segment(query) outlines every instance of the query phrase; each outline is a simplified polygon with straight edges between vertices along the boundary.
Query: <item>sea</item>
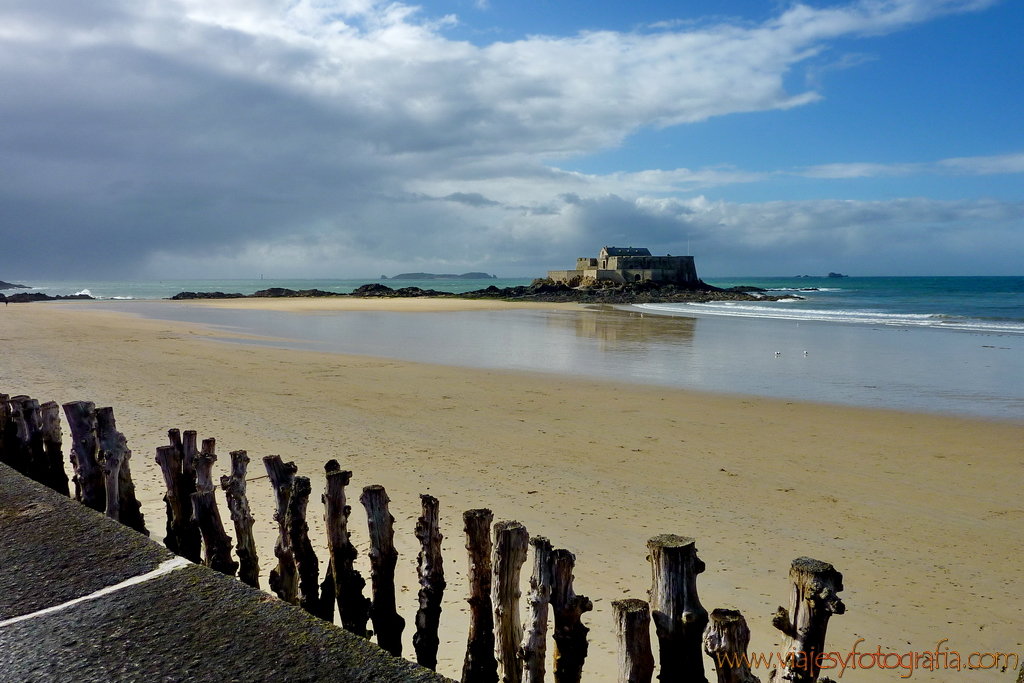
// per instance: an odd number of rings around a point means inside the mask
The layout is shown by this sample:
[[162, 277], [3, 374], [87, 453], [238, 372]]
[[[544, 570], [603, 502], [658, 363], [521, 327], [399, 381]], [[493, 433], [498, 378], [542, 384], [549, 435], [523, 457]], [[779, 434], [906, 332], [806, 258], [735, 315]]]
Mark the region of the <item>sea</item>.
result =
[[529, 284], [530, 279], [450, 280], [240, 280], [104, 282], [96, 281], [26, 282], [33, 290], [53, 294], [90, 294], [99, 300], [86, 304], [154, 318], [183, 321], [260, 339], [223, 336], [223, 341], [376, 356], [461, 366], [550, 373], [602, 380], [870, 407], [1024, 421], [1024, 277], [819, 277], [773, 278], [742, 277], [705, 279], [716, 287], [753, 286], [784, 300], [584, 307], [574, 310], [501, 310], [445, 313], [337, 312], [310, 314], [213, 308], [156, 301], [183, 291], [218, 291], [248, 294], [270, 287], [348, 292], [371, 281], [397, 288], [415, 286], [459, 293], [492, 285], [500, 287]]

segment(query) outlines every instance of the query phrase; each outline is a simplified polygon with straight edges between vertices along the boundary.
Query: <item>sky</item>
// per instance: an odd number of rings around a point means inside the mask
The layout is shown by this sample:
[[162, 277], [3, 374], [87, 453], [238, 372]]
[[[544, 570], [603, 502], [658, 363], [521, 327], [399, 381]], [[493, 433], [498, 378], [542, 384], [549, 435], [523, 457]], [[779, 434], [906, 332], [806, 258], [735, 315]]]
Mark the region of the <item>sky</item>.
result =
[[348, 0], [0, 0], [0, 279], [351, 278], [407, 273], [484, 271], [504, 277], [535, 277], [611, 246], [646, 246], [657, 254], [694, 254], [701, 277], [817, 275], [835, 271], [857, 275], [1024, 275], [1024, 4], [1016, 0], [866, 0], [794, 3], [757, 0], [596, 1], [555, 0], [435, 0], [418, 4]]

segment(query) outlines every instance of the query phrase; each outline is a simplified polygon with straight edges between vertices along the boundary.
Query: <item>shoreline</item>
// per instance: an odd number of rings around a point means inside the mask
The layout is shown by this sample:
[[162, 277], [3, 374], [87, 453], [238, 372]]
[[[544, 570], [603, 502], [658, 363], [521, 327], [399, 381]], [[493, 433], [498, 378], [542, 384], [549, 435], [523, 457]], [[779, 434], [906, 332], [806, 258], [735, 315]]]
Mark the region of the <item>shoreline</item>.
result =
[[[163, 538], [162, 479], [151, 458], [171, 427], [197, 430], [202, 438], [217, 437], [219, 453], [247, 448], [257, 471], [259, 457], [278, 452], [322, 488], [322, 464], [332, 457], [354, 472], [352, 493], [371, 482], [386, 485], [395, 518], [400, 612], [410, 618], [416, 597], [414, 521], [420, 492], [440, 498], [448, 591], [443, 605], [440, 673], [457, 676], [465, 646], [465, 554], [459, 513], [467, 508], [490, 507], [497, 519], [514, 519], [577, 554], [576, 591], [595, 599], [595, 611], [583, 616], [592, 633], [585, 680], [614, 682], [615, 650], [610, 601], [643, 596], [651, 581], [644, 542], [659, 532], [693, 536], [708, 568], [698, 583], [703, 606], [741, 609], [752, 629], [751, 651], [770, 651], [780, 641], [770, 623], [771, 613], [788, 599], [787, 566], [803, 554], [833, 563], [845, 576], [847, 613], [830, 621], [828, 643], [844, 653], [861, 636], [865, 649], [927, 650], [944, 637], [958, 650], [1024, 652], [1017, 630], [1024, 619], [1019, 597], [1024, 571], [1015, 557], [1024, 537], [1018, 483], [1024, 473], [1024, 424], [598, 382], [584, 378], [451, 367], [352, 355], [206, 343], [218, 334], [197, 325], [133, 317], [72, 305], [13, 308], [5, 313], [0, 390], [61, 402], [79, 399], [112, 406], [134, 453], [133, 469], [153, 538]], [[258, 482], [250, 486], [263, 576], [272, 566], [272, 495]], [[366, 570], [366, 518], [356, 505], [351, 526], [361, 569]], [[323, 562], [323, 525], [319, 503], [311, 502], [309, 519], [315, 544]], [[891, 682], [893, 672], [863, 672], [858, 680]], [[963, 673], [963, 681], [993, 680], [991, 672]], [[222, 455], [216, 475], [225, 472], [227, 458]], [[409, 652], [412, 629], [403, 634]]]
[[556, 304], [421, 298], [407, 299], [259, 299], [190, 302], [105, 302], [92, 305], [99, 309], [126, 312], [149, 318], [208, 325], [225, 333], [225, 342], [244, 332], [243, 345], [262, 344], [299, 350], [317, 350], [451, 366], [546, 373], [646, 386], [659, 386], [735, 395], [753, 395], [812, 402], [1008, 420], [1024, 417], [1024, 388], [1012, 379], [1024, 374], [1024, 358], [1016, 341], [999, 341], [927, 327], [884, 326], [832, 321], [790, 321], [686, 311], [679, 315], [651, 311], [642, 306], [613, 306], [605, 304]]

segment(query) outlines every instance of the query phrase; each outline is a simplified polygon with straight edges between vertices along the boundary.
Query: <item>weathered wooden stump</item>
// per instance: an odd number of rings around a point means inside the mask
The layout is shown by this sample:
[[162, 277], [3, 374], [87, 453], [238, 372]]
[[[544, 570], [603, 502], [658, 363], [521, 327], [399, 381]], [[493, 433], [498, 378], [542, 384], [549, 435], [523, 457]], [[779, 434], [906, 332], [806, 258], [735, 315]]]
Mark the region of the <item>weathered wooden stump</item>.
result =
[[469, 598], [470, 620], [467, 650], [462, 673], [462, 683], [498, 683], [497, 665], [494, 650], [495, 640], [491, 596], [491, 556], [492, 546], [490, 532], [493, 515], [490, 509], [475, 509], [463, 512], [469, 559], [469, 568], [467, 578], [470, 594]]
[[659, 680], [665, 683], [706, 683], [701, 645], [703, 632], [708, 622], [708, 613], [701, 605], [697, 594], [696, 577], [705, 570], [705, 564], [698, 558], [694, 539], [670, 534], [663, 534], [648, 540], [649, 558], [652, 565], [653, 581], [650, 604], [659, 642], [660, 667]]
[[655, 664], [651, 646], [650, 631], [650, 608], [647, 602], [639, 599], [632, 598], [612, 602], [616, 626], [618, 645], [618, 683], [651, 683]]
[[[99, 452], [98, 459], [103, 468], [107, 499], [106, 507], [107, 515], [119, 520], [124, 525], [148, 536], [141, 510], [141, 505], [136, 496], [130, 469], [131, 453], [124, 435], [117, 431], [112, 407], [96, 408], [96, 434]], [[116, 511], [116, 515], [111, 514], [112, 507]]]
[[72, 437], [71, 459], [75, 474], [73, 478], [75, 489], [75, 498], [91, 509], [104, 512], [106, 504], [105, 485], [103, 471], [99, 463], [99, 447], [96, 433], [97, 423], [95, 406], [92, 402], [75, 401], [62, 404]]
[[381, 648], [395, 656], [401, 656], [402, 648], [401, 636], [405, 623], [404, 619], [397, 613], [396, 604], [394, 575], [398, 554], [393, 542], [394, 534], [393, 527], [394, 519], [388, 509], [389, 500], [383, 486], [371, 485], [364, 488], [360, 500], [366, 511], [369, 526], [372, 598], [371, 617], [378, 644]]
[[239, 561], [239, 577], [241, 581], [255, 588], [259, 588], [259, 561], [253, 531], [254, 519], [251, 513], [247, 496], [246, 476], [249, 458], [243, 449], [230, 452], [232, 466], [230, 476], [221, 476], [221, 487], [225, 493], [227, 503], [236, 533], [236, 551]]
[[352, 471], [342, 471], [337, 460], [330, 460], [325, 466], [327, 483], [323, 498], [326, 528], [331, 559], [330, 567], [340, 619], [345, 629], [362, 637], [369, 637], [366, 625], [368, 621], [371, 601], [363, 595], [365, 581], [359, 571], [352, 566], [358, 552], [351, 542], [347, 524], [351, 508], [347, 504], [345, 488], [351, 481]]
[[554, 675], [556, 683], [579, 683], [588, 650], [587, 634], [589, 630], [581, 621], [582, 614], [593, 610], [593, 604], [587, 597], [575, 594], [573, 587], [573, 573], [575, 562], [575, 555], [566, 549], [553, 550], [554, 576], [551, 599], [551, 605], [554, 616]]
[[165, 544], [169, 550], [198, 564], [202, 562], [202, 540], [199, 528], [193, 518], [192, 494], [196, 492], [194, 468], [190, 474], [184, 473], [184, 453], [180, 433], [177, 429], [168, 430], [169, 446], [157, 447], [155, 460], [161, 470], [166, 488], [164, 499], [167, 517]]
[[272, 455], [262, 458], [274, 491], [276, 504], [275, 521], [277, 521], [279, 534], [274, 551], [278, 561], [277, 567], [271, 570], [268, 581], [271, 589], [284, 601], [295, 605], [299, 604], [298, 592], [299, 588], [298, 575], [293, 550], [291, 546], [289, 530], [289, 511], [293, 488], [293, 481], [297, 468], [293, 462], [284, 463], [279, 455]]
[[320, 612], [318, 583], [319, 579], [319, 562], [308, 536], [308, 525], [306, 521], [306, 512], [312, 485], [308, 477], [294, 476], [288, 516], [289, 540], [293, 553], [299, 580], [299, 605], [309, 613], [319, 616]]
[[524, 683], [543, 683], [545, 675], [546, 644], [549, 616], [549, 608], [554, 577], [553, 549], [550, 540], [544, 537], [538, 536], [532, 538], [530, 542], [534, 549], [534, 561], [532, 574], [530, 580], [530, 590], [527, 596], [528, 614], [527, 624], [520, 650], [524, 665]]
[[[18, 472], [37, 481], [40, 475], [40, 462], [43, 458], [41, 450], [41, 438], [38, 432], [38, 402], [25, 395], [21, 395], [8, 398], [9, 414], [8, 418], [12, 426], [8, 443], [7, 463]], [[35, 453], [37, 445], [40, 453]]]
[[760, 683], [760, 679], [752, 673], [746, 658], [750, 635], [750, 631], [740, 611], [724, 609], [716, 609], [711, 612], [708, 625], [703, 635], [703, 648], [705, 653], [715, 661], [718, 683]]
[[495, 619], [496, 658], [498, 662], [499, 680], [503, 683], [521, 683], [523, 662], [519, 654], [523, 633], [519, 611], [521, 569], [527, 558], [529, 535], [524, 525], [515, 521], [501, 521], [494, 525], [494, 540], [492, 597]]
[[419, 597], [419, 608], [415, 616], [416, 632], [413, 638], [413, 643], [418, 663], [432, 670], [436, 669], [439, 640], [438, 634], [443, 597], [446, 586], [441, 549], [442, 536], [439, 526], [439, 501], [433, 496], [421, 494], [422, 514], [418, 520], [415, 529], [415, 534], [421, 545], [418, 561], [417, 571], [420, 584]]
[[14, 437], [14, 429], [11, 414], [11, 407], [9, 401], [10, 397], [8, 394], [0, 393], [0, 461], [12, 467], [12, 463], [9, 460], [9, 449], [13, 449]]
[[60, 418], [60, 408], [56, 402], [51, 401], [40, 405], [41, 421], [41, 434], [46, 466], [46, 479], [44, 483], [52, 489], [66, 496], [70, 496], [68, 480], [64, 467], [64, 458], [62, 448], [62, 436]]
[[175, 445], [181, 448], [183, 459], [183, 473], [194, 482], [196, 481], [196, 461], [200, 452], [197, 446], [198, 439], [196, 430], [187, 430], [182, 434], [178, 434], [176, 430], [171, 430], [168, 434], [172, 441], [172, 445]]
[[224, 529], [216, 499], [216, 489], [213, 483], [212, 468], [216, 461], [215, 440], [211, 438], [203, 441], [202, 451], [195, 460], [196, 476], [196, 492], [191, 497], [194, 519], [201, 532], [205, 552], [203, 564], [215, 570], [230, 576], [235, 576], [239, 564], [231, 557], [232, 541]]
[[770, 682], [785, 681], [800, 683], [812, 683], [817, 679], [820, 668], [819, 654], [823, 653], [828, 621], [833, 614], [844, 614], [845, 606], [837, 594], [843, 590], [842, 575], [831, 564], [806, 557], [799, 557], [792, 561], [790, 572], [792, 585], [789, 611], [780, 606], [773, 619], [773, 625], [785, 635], [783, 658], [785, 665], [772, 671]]

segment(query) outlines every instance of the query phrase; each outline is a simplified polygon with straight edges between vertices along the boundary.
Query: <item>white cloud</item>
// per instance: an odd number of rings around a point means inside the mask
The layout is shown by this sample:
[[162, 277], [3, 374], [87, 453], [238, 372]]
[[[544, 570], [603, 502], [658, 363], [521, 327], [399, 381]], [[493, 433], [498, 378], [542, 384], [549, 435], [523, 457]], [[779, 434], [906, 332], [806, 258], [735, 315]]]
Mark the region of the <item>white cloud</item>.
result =
[[822, 165], [811, 167], [798, 174], [806, 177], [843, 179], [856, 178], [905, 176], [930, 174], [949, 175], [986, 175], [1016, 173], [1024, 173], [1024, 151], [1005, 155], [951, 158], [935, 162], [886, 164], [864, 163], [841, 163]]
[[[732, 113], [785, 109], [813, 102], [817, 91], [789, 92], [783, 83], [791, 70], [837, 38], [891, 32], [944, 14], [981, 9], [989, 0], [864, 0], [821, 10], [797, 4], [758, 26], [725, 21], [648, 33], [600, 31], [565, 37], [539, 36], [478, 46], [444, 36], [454, 17], [428, 17], [415, 6], [373, 0], [100, 0], [16, 0], [0, 5], [0, 224], [4, 245], [0, 267], [22, 262], [64, 273], [131, 269], [170, 274], [204, 265], [226, 275], [277, 264], [298, 273], [371, 275], [389, 263], [499, 263], [522, 269], [603, 238], [642, 237], [641, 226], [666, 244], [718, 215], [723, 226], [743, 213], [742, 205], [725, 205], [717, 213], [670, 196], [714, 186], [763, 180], [771, 176], [723, 166], [586, 176], [549, 167], [541, 160], [586, 154], [617, 144], [639, 128], [677, 125]], [[739, 244], [770, 243], [813, 223], [814, 210], [793, 204], [791, 221], [744, 218], [764, 230], [757, 237], [733, 226]], [[1014, 156], [999, 160], [947, 160], [933, 166], [962, 174], [1020, 167]], [[818, 177], [892, 172], [890, 167], [851, 168], [809, 168]], [[340, 260], [366, 264], [362, 273], [331, 271]]]

